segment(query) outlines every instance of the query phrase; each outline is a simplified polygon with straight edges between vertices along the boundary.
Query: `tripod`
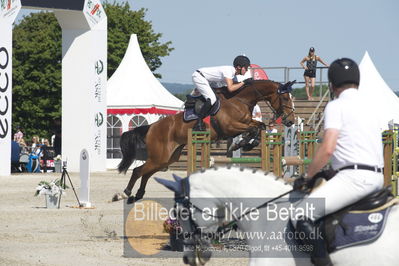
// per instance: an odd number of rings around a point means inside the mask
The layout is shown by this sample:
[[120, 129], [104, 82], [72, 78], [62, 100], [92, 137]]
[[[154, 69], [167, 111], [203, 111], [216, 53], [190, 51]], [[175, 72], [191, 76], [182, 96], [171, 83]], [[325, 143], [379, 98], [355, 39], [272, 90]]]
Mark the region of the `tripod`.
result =
[[[78, 203], [78, 206], [81, 206], [80, 202], [75, 189], [72, 183], [71, 179], [67, 170], [67, 162], [65, 161], [63, 161], [62, 173], [60, 181], [60, 185], [64, 190], [66, 187], [66, 177], [67, 177], [74, 193]], [[61, 199], [62, 195], [62, 193], [61, 192], [60, 197], [58, 204], [58, 208], [60, 208]]]

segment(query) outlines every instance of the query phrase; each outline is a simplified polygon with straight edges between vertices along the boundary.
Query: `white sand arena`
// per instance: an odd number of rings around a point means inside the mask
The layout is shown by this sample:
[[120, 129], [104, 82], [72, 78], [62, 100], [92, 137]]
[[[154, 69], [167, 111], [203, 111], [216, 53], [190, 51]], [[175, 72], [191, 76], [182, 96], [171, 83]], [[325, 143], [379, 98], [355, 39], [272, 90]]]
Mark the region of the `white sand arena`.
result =
[[[34, 174], [13, 174], [7, 177], [0, 176], [0, 265], [124, 265], [128, 264], [141, 265], [183, 265], [182, 258], [123, 258], [123, 202], [108, 203], [115, 192], [121, 192], [125, 187], [129, 179], [131, 171], [126, 176], [118, 174], [115, 170], [104, 173], [96, 173], [91, 175], [91, 201], [96, 209], [78, 209], [67, 207], [66, 205], [76, 206], [77, 202], [72, 189], [67, 189], [67, 194], [63, 196], [60, 209], [46, 209], [44, 196], [34, 197], [35, 189], [38, 183], [42, 180], [50, 181], [62, 175], [58, 173]], [[172, 193], [151, 178], [148, 183], [145, 198], [154, 197], [173, 197]], [[79, 193], [80, 180], [78, 173], [69, 173], [75, 187]], [[229, 259], [228, 264], [247, 265], [247, 258]], [[226, 265], [226, 259], [212, 259], [207, 265]], [[170, 170], [169, 172], [159, 172], [153, 176], [172, 178]], [[185, 176], [185, 172], [174, 172], [181, 176]], [[135, 185], [134, 194], [137, 189], [139, 184]]]

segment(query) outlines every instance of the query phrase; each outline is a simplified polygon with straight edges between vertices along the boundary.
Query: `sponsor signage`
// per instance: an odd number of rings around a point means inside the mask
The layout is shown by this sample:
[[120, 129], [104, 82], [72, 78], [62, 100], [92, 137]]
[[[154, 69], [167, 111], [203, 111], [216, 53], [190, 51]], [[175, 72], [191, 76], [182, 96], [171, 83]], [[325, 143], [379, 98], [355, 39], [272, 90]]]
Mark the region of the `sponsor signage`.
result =
[[94, 68], [95, 76], [93, 87], [93, 99], [95, 111], [94, 116], [94, 148], [95, 154], [100, 155], [105, 151], [105, 147], [101, 147], [104, 145], [102, 140], [104, 132], [102, 127], [105, 127], [104, 121], [105, 117], [104, 113], [101, 111], [105, 105], [104, 100], [104, 95], [106, 74], [105, 68], [104, 59], [100, 58], [101, 59], [96, 60], [94, 64]]
[[11, 153], [11, 138], [12, 132], [11, 122], [12, 100], [12, 25], [21, 7], [20, 0], [0, 0], [0, 152], [0, 175], [10, 175]]
[[99, 0], [86, 0], [83, 11], [85, 16], [91, 27], [95, 26], [97, 24], [103, 19], [106, 17], [105, 12]]

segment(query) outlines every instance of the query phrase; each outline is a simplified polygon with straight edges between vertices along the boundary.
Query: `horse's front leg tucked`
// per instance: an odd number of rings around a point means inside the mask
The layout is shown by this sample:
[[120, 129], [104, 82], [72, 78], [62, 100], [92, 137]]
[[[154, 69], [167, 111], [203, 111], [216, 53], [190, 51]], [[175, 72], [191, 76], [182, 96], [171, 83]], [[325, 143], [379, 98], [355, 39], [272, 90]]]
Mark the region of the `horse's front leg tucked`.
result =
[[242, 147], [244, 151], [248, 151], [259, 145], [260, 142], [261, 130], [265, 130], [266, 128], [265, 124], [261, 122], [255, 121], [254, 122], [250, 127], [245, 131], [241, 134], [241, 136], [238, 141], [234, 142], [229, 148], [229, 151], [233, 151], [238, 149]]

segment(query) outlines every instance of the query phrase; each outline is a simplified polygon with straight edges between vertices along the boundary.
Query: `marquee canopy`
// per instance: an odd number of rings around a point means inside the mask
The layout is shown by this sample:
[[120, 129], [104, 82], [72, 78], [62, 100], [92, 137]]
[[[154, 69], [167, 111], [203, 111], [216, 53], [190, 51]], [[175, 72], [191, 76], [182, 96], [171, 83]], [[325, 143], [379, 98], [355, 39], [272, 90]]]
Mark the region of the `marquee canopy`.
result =
[[108, 81], [107, 92], [107, 109], [108, 114], [174, 114], [182, 108], [183, 102], [174, 96], [162, 86], [162, 84], [156, 79], [143, 58], [139, 45], [136, 34], [132, 34], [124, 57], [120, 65]]
[[383, 79], [374, 65], [367, 51], [366, 51], [364, 56], [359, 66], [361, 79], [360, 80], [359, 91], [362, 95], [375, 104], [373, 108], [378, 112], [381, 120], [381, 126], [382, 130], [388, 129], [388, 125], [391, 120], [395, 123], [399, 123], [399, 99], [396, 95]]

